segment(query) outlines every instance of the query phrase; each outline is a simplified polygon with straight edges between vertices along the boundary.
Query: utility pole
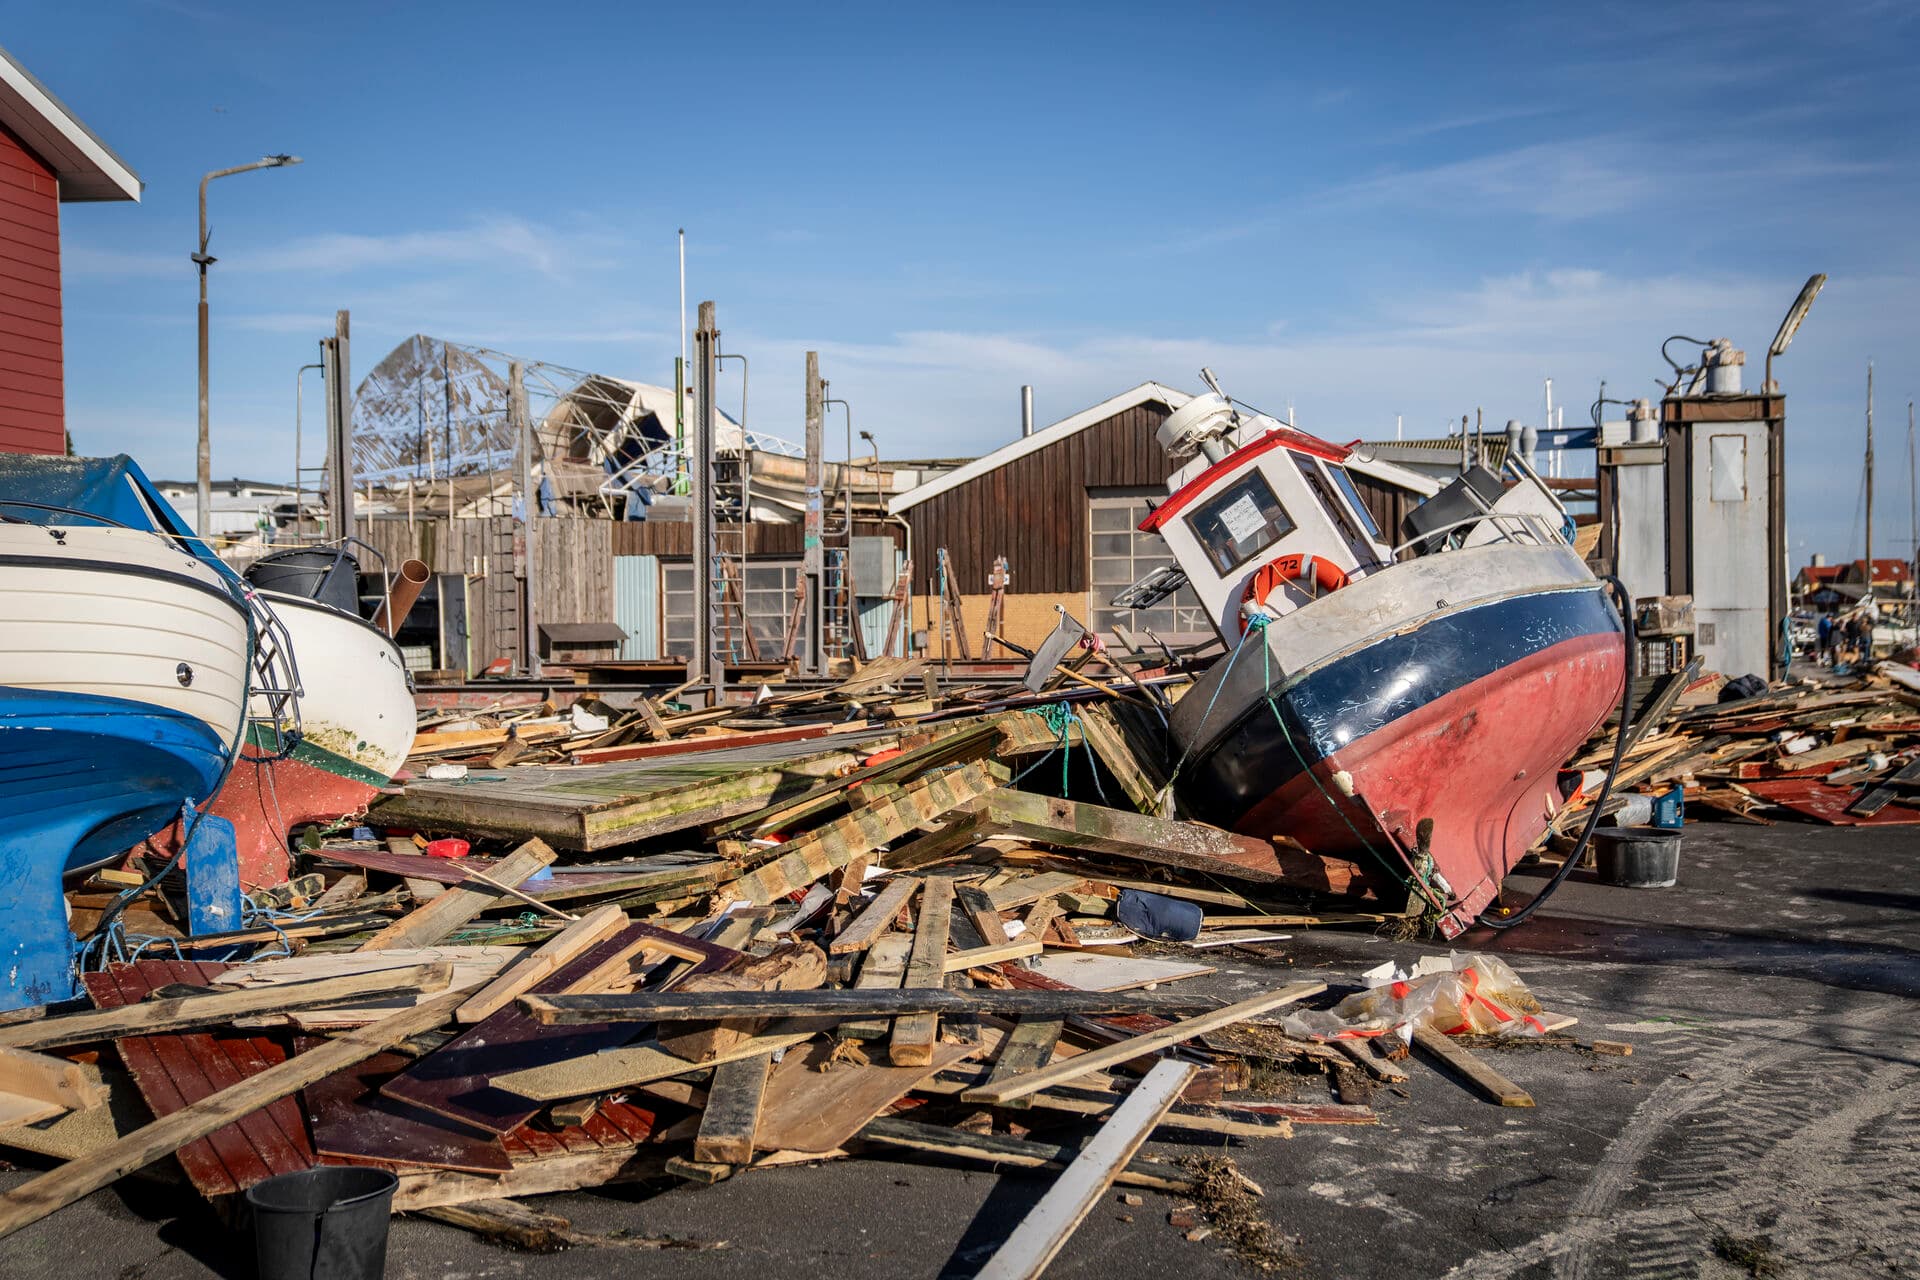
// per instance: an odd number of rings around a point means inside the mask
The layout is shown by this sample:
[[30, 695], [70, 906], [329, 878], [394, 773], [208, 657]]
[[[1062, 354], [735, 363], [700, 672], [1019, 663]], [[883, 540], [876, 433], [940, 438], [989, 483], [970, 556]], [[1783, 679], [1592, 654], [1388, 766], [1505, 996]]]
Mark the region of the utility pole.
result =
[[723, 699], [725, 680], [725, 657], [718, 649], [714, 579], [716, 537], [713, 474], [717, 409], [715, 400], [718, 339], [714, 302], [701, 301], [693, 346], [694, 399], [693, 414], [693, 454], [690, 467], [690, 512], [693, 523], [693, 570], [695, 594], [695, 652], [689, 664], [689, 680], [704, 680], [710, 687], [710, 705], [718, 706]]
[[824, 539], [823, 386], [819, 374], [818, 352], [808, 351], [805, 358], [805, 500], [803, 518], [803, 570], [806, 591], [805, 630], [807, 653], [805, 669], [811, 675], [824, 674], [822, 589], [824, 578]]
[[511, 428], [515, 434], [518, 457], [518, 486], [522, 504], [524, 551], [522, 556], [523, 578], [523, 672], [530, 678], [539, 675], [537, 600], [538, 575], [537, 524], [539, 497], [533, 481], [533, 457], [535, 446], [522, 364], [516, 361], [509, 365], [509, 411]]
[[207, 186], [215, 179], [255, 170], [301, 164], [299, 157], [279, 153], [248, 164], [210, 172], [204, 175], [199, 185], [199, 231], [197, 251], [189, 257], [198, 267], [199, 287], [197, 317], [198, 339], [198, 407], [196, 533], [204, 546], [210, 535], [211, 480], [210, 476], [208, 268], [217, 260], [208, 253], [210, 234], [207, 219]]
[[352, 394], [350, 388], [350, 316], [347, 310], [336, 311], [336, 334], [320, 342], [326, 400], [327, 475], [329, 538], [342, 538], [354, 534], [354, 473], [352, 447]]
[[1865, 479], [1865, 586], [1863, 601], [1870, 605], [1874, 597], [1873, 521], [1874, 482], [1873, 403], [1874, 381], [1873, 363], [1869, 359], [1867, 372]]

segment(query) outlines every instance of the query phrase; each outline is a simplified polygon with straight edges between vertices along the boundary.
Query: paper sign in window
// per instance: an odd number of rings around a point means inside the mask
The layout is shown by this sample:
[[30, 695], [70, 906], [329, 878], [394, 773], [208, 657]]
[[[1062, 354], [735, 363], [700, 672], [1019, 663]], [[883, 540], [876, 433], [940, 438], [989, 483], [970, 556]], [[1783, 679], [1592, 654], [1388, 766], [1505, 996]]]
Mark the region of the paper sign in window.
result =
[[1235, 542], [1243, 542], [1261, 531], [1266, 523], [1251, 494], [1245, 494], [1221, 510], [1220, 519]]

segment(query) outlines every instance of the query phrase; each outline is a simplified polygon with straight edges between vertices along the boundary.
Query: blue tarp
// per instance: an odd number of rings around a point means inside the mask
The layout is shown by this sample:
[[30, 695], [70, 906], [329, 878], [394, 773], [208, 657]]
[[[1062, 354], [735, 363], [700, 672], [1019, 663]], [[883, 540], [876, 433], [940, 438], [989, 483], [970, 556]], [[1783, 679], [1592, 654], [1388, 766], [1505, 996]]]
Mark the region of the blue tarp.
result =
[[97, 459], [23, 454], [0, 454], [0, 518], [44, 525], [73, 523], [71, 512], [85, 513], [107, 522], [172, 537], [185, 550], [232, 580], [235, 573], [204, 546], [132, 459], [125, 455]]

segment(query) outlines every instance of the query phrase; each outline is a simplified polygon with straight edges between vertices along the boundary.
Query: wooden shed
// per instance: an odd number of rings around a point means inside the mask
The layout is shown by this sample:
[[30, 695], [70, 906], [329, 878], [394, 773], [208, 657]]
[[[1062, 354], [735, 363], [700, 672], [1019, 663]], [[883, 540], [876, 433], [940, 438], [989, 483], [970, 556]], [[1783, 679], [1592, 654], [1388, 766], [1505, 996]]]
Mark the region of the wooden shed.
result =
[[[1165, 497], [1171, 464], [1155, 438], [1161, 423], [1191, 396], [1156, 382], [1145, 382], [993, 451], [891, 500], [888, 511], [908, 522], [915, 570], [916, 627], [931, 628], [939, 594], [938, 553], [944, 547], [970, 633], [978, 644], [988, 605], [988, 576], [997, 557], [1006, 557], [1011, 577], [1003, 603], [1001, 634], [1021, 645], [1034, 643], [1055, 625], [1057, 605], [1101, 632], [1120, 625], [1170, 638], [1213, 634], [1199, 599], [1184, 589], [1150, 610], [1115, 610], [1108, 605], [1114, 594], [1172, 558], [1158, 535], [1137, 529], [1151, 508]], [[1436, 487], [1406, 470], [1354, 461], [1354, 480], [1382, 529], [1395, 529], [1406, 508]]]
[[71, 201], [139, 200], [143, 186], [137, 176], [5, 50], [0, 48], [0, 451], [55, 454], [66, 452], [58, 204]]

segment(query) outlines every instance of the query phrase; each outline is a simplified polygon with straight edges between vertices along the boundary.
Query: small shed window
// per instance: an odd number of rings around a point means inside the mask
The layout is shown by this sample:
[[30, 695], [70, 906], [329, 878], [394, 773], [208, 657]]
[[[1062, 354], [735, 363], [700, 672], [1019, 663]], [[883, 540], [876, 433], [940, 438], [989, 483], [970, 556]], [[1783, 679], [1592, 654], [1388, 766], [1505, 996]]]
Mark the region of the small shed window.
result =
[[[746, 614], [760, 661], [778, 657], [782, 651], [795, 582], [804, 570], [800, 561], [749, 561], [745, 570], [744, 595]], [[663, 655], [682, 658], [692, 655], [695, 605], [693, 570], [690, 562], [682, 561], [664, 564]], [[737, 662], [750, 657], [739, 627], [739, 609], [730, 590], [723, 608], [721, 643], [728, 644]], [[796, 639], [796, 653], [805, 653], [805, 634]]]
[[1224, 576], [1297, 528], [1280, 503], [1264, 476], [1254, 471], [1234, 482], [1187, 517], [1188, 527], [1207, 552], [1216, 570]]
[[1118, 593], [1158, 568], [1173, 568], [1176, 562], [1159, 534], [1139, 531], [1137, 525], [1149, 514], [1154, 496], [1164, 500], [1164, 489], [1122, 493], [1089, 491], [1089, 570], [1088, 617], [1093, 630], [1110, 635], [1118, 625], [1134, 631], [1150, 631], [1159, 636], [1210, 634], [1210, 621], [1196, 592], [1184, 586], [1151, 608], [1135, 610], [1111, 607], [1110, 602]]
[[1715, 435], [1710, 437], [1709, 470], [1711, 500], [1717, 502], [1742, 502], [1747, 498], [1747, 441], [1743, 435]]

